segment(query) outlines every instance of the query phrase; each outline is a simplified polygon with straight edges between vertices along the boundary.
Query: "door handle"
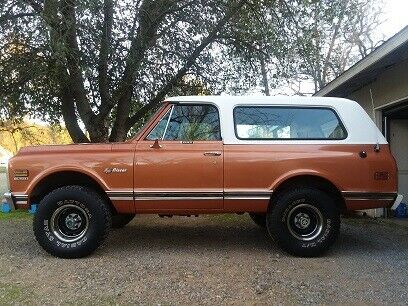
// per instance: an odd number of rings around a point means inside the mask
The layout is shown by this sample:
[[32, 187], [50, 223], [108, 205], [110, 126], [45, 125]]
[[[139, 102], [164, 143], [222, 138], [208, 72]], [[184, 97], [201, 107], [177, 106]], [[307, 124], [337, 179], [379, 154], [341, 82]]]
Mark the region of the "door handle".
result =
[[204, 152], [204, 154], [202, 155], [207, 156], [220, 156], [221, 154], [221, 152], [212, 151], [210, 152]]

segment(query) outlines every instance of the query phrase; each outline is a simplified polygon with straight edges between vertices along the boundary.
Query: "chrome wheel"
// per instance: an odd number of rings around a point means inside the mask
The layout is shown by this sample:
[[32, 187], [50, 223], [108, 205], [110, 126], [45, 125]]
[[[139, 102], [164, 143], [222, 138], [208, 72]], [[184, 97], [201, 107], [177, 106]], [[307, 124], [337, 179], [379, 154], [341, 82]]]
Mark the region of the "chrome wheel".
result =
[[292, 236], [300, 240], [305, 241], [309, 241], [315, 239], [322, 232], [324, 220], [321, 212], [315, 207], [309, 204], [299, 204], [294, 207], [289, 211], [287, 219], [287, 225], [288, 229]]
[[88, 229], [89, 223], [88, 215], [86, 214], [85, 210], [78, 206], [70, 204], [66, 204], [58, 208], [52, 215], [50, 222], [50, 228], [52, 233], [61, 241], [69, 243], [77, 241], [83, 237]]

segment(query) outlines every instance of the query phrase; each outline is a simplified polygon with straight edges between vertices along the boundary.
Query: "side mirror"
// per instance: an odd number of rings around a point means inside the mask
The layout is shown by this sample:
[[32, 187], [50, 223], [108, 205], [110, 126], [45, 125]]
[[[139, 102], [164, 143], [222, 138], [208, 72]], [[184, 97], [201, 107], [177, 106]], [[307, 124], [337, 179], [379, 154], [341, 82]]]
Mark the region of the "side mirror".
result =
[[151, 146], [150, 144], [150, 148], [158, 149], [162, 147], [163, 146], [159, 144], [159, 139], [157, 138]]

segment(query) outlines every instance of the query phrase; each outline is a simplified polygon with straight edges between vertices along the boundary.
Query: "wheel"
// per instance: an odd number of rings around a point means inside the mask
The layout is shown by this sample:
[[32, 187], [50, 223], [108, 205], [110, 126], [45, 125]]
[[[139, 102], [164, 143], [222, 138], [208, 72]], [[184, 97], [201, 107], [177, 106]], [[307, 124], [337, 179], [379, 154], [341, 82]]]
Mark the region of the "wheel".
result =
[[260, 227], [262, 228], [266, 228], [266, 214], [253, 213], [249, 213], [250, 217], [254, 222], [256, 224]]
[[135, 214], [117, 214], [112, 216], [112, 228], [121, 228], [125, 226], [130, 222], [132, 221], [135, 216]]
[[340, 228], [340, 214], [332, 198], [325, 193], [319, 190], [310, 188], [300, 188], [285, 192], [278, 195], [273, 203], [274, 205], [268, 212], [266, 218], [266, 223], [269, 234], [278, 244], [281, 248], [293, 255], [305, 257], [312, 257], [320, 255], [330, 248], [333, 244], [338, 236]]
[[111, 215], [109, 207], [101, 195], [89, 188], [80, 186], [66, 186], [57, 189], [46, 195], [40, 203], [33, 221], [33, 228], [36, 239], [43, 249], [52, 255], [63, 258], [77, 258], [84, 257], [90, 254], [98, 248], [104, 240], [108, 233], [111, 226]]

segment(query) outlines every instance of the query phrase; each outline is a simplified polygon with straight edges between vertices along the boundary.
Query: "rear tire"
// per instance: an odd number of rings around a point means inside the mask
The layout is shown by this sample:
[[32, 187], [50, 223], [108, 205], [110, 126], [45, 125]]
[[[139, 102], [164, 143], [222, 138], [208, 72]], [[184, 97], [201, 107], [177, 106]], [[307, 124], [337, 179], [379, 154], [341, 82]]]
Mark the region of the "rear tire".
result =
[[106, 237], [111, 226], [111, 215], [109, 206], [101, 195], [90, 188], [74, 185], [72, 186], [67, 186], [56, 189], [44, 197], [39, 204], [38, 210], [34, 216], [33, 224], [33, 228], [36, 239], [46, 252], [54, 256], [65, 258], [78, 258], [87, 256], [97, 249], [102, 243]]
[[122, 228], [125, 226], [134, 219], [135, 215], [136, 214], [117, 214], [112, 216], [112, 228], [119, 229], [117, 228]]
[[249, 213], [250, 218], [254, 221], [254, 223], [258, 225], [260, 227], [265, 229], [266, 227], [266, 214], [254, 213]]
[[272, 206], [266, 217], [266, 223], [269, 234], [278, 244], [281, 248], [292, 255], [306, 257], [313, 257], [321, 255], [333, 245], [340, 231], [340, 214], [332, 198], [325, 193], [319, 190], [311, 188], [298, 188], [280, 194], [275, 198]]

